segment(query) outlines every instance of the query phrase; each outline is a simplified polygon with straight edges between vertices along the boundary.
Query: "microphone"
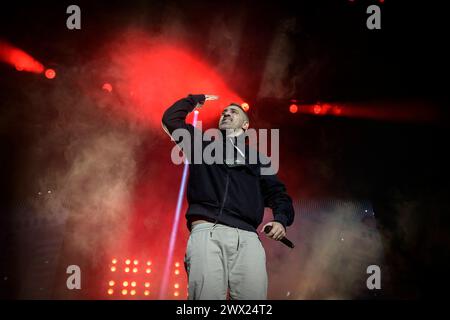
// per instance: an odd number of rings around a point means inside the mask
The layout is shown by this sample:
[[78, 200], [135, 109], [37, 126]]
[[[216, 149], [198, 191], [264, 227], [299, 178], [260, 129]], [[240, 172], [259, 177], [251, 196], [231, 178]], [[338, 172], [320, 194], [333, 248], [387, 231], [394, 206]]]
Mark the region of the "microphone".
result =
[[[294, 248], [295, 247], [293, 243], [285, 237], [283, 237], [280, 241], [287, 246], [291, 248]], [[264, 228], [264, 232], [267, 234], [272, 230], [272, 226], [267, 226]]]

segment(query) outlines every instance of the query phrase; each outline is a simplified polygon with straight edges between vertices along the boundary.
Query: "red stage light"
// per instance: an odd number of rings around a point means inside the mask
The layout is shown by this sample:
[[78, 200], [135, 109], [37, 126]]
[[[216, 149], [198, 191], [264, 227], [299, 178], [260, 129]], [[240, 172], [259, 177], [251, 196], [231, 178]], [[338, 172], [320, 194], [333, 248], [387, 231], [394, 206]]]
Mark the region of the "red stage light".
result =
[[147, 290], [145, 290], [144, 293], [145, 296], [147, 296], [151, 293]]
[[45, 70], [43, 65], [21, 49], [16, 48], [8, 43], [0, 41], [0, 62], [4, 62], [13, 66], [19, 71], [25, 71], [37, 73], [41, 73]]
[[175, 275], [179, 275], [179, 270], [177, 268], [175, 271]]
[[138, 260], [134, 260], [133, 263], [134, 265], [138, 265]]
[[179, 292], [177, 290], [175, 293], [174, 291], [174, 296], [178, 297], [179, 296]]
[[117, 259], [113, 258], [112, 261], [113, 264], [116, 264], [117, 263]]
[[333, 113], [337, 115], [340, 115], [342, 113], [342, 109], [341, 108], [336, 106], [337, 107], [333, 107]]
[[179, 261], [178, 263], [177, 261], [175, 264], [175, 268], [176, 266], [178, 268], [180, 265]]
[[138, 268], [134, 267], [136, 268], [133, 268], [133, 273], [137, 273], [138, 272]]
[[131, 263], [130, 259], [127, 259], [125, 262], [125, 264], [129, 265]]
[[150, 283], [148, 282], [147, 282], [143, 285], [147, 288], [151, 287], [150, 286]]
[[147, 261], [147, 266], [150, 266], [152, 264], [151, 261]]
[[116, 271], [116, 267], [114, 266], [111, 267], [111, 272], [115, 272]]
[[174, 288], [178, 289], [179, 288], [179, 284], [177, 282], [174, 286]]
[[249, 109], [249, 104], [244, 102], [244, 103], [241, 104], [242, 109], [247, 112]]
[[136, 287], [136, 283], [134, 280], [132, 283], [131, 281], [131, 286], [134, 287]]
[[151, 269], [149, 268], [147, 268], [146, 271], [147, 274], [151, 273]]
[[330, 110], [332, 108], [330, 104], [326, 103], [323, 103], [321, 106], [322, 110], [322, 114], [327, 114]]
[[292, 113], [296, 113], [298, 110], [298, 106], [295, 104], [291, 104], [289, 108], [289, 111]]
[[56, 73], [55, 70], [51, 69], [47, 69], [45, 72], [45, 74], [46, 78], [50, 79], [54, 79], [56, 77]]
[[122, 292], [122, 295], [127, 295], [128, 291], [129, 290], [124, 289], [120, 292]]
[[116, 283], [112, 280], [109, 281], [109, 286], [114, 286], [115, 284]]
[[136, 291], [135, 290], [131, 290], [130, 293], [131, 295], [135, 295], [136, 293]]
[[123, 270], [127, 273], [131, 270], [129, 269], [131, 268], [127, 267]]
[[317, 104], [317, 105], [314, 106], [313, 111], [315, 114], [320, 114], [322, 110], [322, 107], [321, 106]]
[[128, 285], [128, 281], [124, 281], [123, 284], [124, 287], [127, 287]]
[[102, 87], [102, 89], [108, 92], [112, 92], [112, 88], [113, 89], [111, 84], [107, 83], [104, 83]]
[[111, 289], [107, 289], [109, 290], [107, 291], [109, 295], [112, 295], [114, 292], [114, 290], [110, 288]]

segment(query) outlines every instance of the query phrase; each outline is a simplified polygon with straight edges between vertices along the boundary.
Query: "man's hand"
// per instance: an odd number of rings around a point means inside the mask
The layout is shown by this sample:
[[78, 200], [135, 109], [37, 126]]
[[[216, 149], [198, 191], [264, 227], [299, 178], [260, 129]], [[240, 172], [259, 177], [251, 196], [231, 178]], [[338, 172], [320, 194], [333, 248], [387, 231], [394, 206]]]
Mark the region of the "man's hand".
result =
[[278, 222], [274, 221], [272, 222], [270, 222], [264, 225], [262, 229], [262, 232], [264, 232], [264, 228], [267, 226], [272, 226], [272, 228], [270, 232], [266, 234], [267, 236], [268, 237], [277, 241], [278, 241], [285, 237], [286, 235], [286, 231], [282, 224]]
[[205, 101], [212, 100], [218, 100], [219, 98], [219, 96], [215, 95], [205, 95]]
[[[218, 100], [219, 98], [219, 96], [215, 95], [205, 95], [205, 101], [212, 100]], [[196, 108], [201, 108], [203, 107], [203, 103], [197, 103]]]

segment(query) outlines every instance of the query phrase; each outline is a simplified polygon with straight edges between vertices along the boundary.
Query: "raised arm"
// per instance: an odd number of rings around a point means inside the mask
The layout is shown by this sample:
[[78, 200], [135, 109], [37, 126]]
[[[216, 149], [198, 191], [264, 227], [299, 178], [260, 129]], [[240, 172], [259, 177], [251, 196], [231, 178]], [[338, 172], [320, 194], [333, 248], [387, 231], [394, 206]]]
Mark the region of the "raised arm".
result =
[[192, 133], [192, 125], [186, 123], [185, 121], [188, 114], [193, 111], [194, 107], [201, 106], [205, 101], [206, 97], [202, 94], [198, 95], [190, 95], [185, 98], [181, 99], [176, 102], [164, 112], [162, 119], [162, 125], [164, 130], [171, 136], [174, 130], [181, 128], [187, 129]]
[[181, 99], [176, 102], [164, 112], [162, 119], [162, 125], [164, 130], [171, 136], [174, 130], [181, 128], [187, 129], [192, 132], [192, 125], [186, 123], [185, 121], [188, 114], [193, 111], [194, 108], [203, 106], [204, 102], [208, 100], [217, 100], [219, 97], [215, 95], [205, 95], [203, 94], [193, 95], [189, 94], [186, 98]]

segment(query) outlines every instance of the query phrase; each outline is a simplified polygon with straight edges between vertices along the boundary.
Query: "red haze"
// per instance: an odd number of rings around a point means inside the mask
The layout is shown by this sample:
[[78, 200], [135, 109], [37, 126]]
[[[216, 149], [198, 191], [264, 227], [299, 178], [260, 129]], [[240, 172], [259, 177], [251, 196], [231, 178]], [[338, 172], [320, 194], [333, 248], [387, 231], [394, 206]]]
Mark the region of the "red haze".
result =
[[129, 32], [110, 45], [107, 49], [111, 58], [111, 69], [107, 71], [111, 78], [109, 82], [114, 85], [117, 93], [123, 102], [120, 110], [128, 115], [146, 121], [152, 126], [160, 127], [162, 114], [167, 108], [177, 100], [191, 94], [213, 94], [221, 96], [218, 101], [208, 101], [204, 107], [200, 109], [199, 120], [207, 122], [218, 119], [221, 110], [231, 102], [242, 103], [243, 99], [230, 89], [218, 73], [205, 61], [201, 57], [194, 54], [186, 47], [178, 44], [173, 44], [152, 39], [147, 35], [137, 32]]
[[6, 63], [15, 67], [19, 71], [26, 71], [36, 73], [42, 73], [44, 70], [44, 66], [28, 54], [22, 50], [14, 47], [8, 43], [0, 41], [0, 61]]

